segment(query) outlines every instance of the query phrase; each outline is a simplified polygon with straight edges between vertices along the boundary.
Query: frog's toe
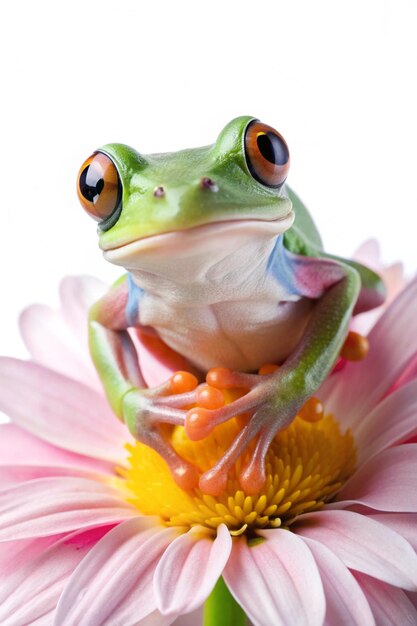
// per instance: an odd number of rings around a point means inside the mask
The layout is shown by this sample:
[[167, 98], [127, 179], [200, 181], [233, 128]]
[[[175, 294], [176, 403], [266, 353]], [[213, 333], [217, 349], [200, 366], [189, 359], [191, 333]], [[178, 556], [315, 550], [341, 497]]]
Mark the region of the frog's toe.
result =
[[137, 437], [140, 442], [151, 448], [160, 456], [165, 460], [174, 479], [178, 486], [185, 490], [195, 489], [198, 485], [199, 475], [197, 468], [180, 457], [160, 431], [158, 426], [154, 427], [141, 428]]
[[215, 465], [201, 476], [199, 482], [199, 486], [202, 491], [210, 495], [217, 496], [224, 492], [227, 485], [228, 473], [231, 469], [239, 457], [245, 450], [248, 445], [256, 435], [259, 429], [258, 424], [254, 421], [250, 420], [239, 433], [227, 451]]
[[[161, 424], [183, 425], [186, 412], [177, 406], [170, 406], [166, 401], [170, 398], [174, 398], [178, 396], [170, 396], [164, 397], [162, 392], [167, 389], [155, 388], [145, 392], [138, 390], [132, 390], [123, 397], [123, 416], [126, 424], [132, 434], [138, 441], [152, 449], [165, 460], [176, 483], [183, 489], [188, 490], [197, 487], [199, 475], [198, 470], [192, 465], [179, 456], [165, 436]], [[193, 393], [186, 391], [182, 395], [188, 397], [187, 393]]]
[[261, 430], [255, 448], [254, 452], [248, 464], [243, 469], [239, 476], [239, 482], [242, 489], [246, 494], [251, 495], [258, 493], [262, 488], [265, 483], [266, 478], [265, 471], [265, 458], [272, 440], [276, 433], [276, 428], [270, 426]]
[[258, 384], [259, 376], [255, 374], [249, 374], [231, 370], [229, 368], [217, 367], [209, 370], [206, 376], [206, 381], [209, 385], [218, 389], [230, 389], [237, 388], [249, 390]]

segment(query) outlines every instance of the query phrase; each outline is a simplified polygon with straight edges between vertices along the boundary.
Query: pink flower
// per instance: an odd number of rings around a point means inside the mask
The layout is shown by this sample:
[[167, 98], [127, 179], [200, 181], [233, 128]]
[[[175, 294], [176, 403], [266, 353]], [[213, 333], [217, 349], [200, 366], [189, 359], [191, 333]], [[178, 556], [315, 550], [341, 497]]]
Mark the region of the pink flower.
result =
[[[172, 491], [171, 507], [180, 506], [174, 513], [163, 510], [162, 517], [139, 512], [137, 498], [148, 507], [168, 496], [169, 487], [147, 496], [145, 479], [134, 483], [139, 472], [159, 472], [158, 480], [165, 476], [153, 456], [145, 469], [131, 464], [136, 454], [142, 463], [147, 454], [109, 410], [87, 353], [85, 324], [87, 307], [104, 288], [96, 280], [66, 278], [61, 287], [62, 310], [58, 312], [36, 304], [22, 315], [21, 330], [33, 360], [25, 362], [10, 358], [0, 359], [0, 407], [13, 421], [0, 427], [0, 623], [9, 626], [54, 624], [58, 626], [145, 625], [186, 624], [186, 614], [201, 608], [221, 574], [231, 592], [255, 625], [310, 626], [417, 624], [417, 555], [417, 443], [404, 443], [417, 433], [417, 381], [414, 375], [402, 376], [417, 354], [417, 280], [411, 282], [376, 323], [369, 336], [370, 352], [364, 362], [350, 363], [327, 380], [319, 395], [329, 416], [319, 427], [297, 419], [290, 436], [279, 443], [291, 449], [298, 437], [307, 451], [307, 457], [270, 457], [271, 463], [284, 468], [280, 494], [272, 493], [275, 504], [266, 503], [268, 495], [248, 499], [236, 492], [228, 510], [223, 503]], [[304, 435], [318, 437], [323, 455], [313, 471], [316, 455]], [[316, 480], [321, 496], [312, 500], [311, 483]], [[186, 522], [174, 524], [172, 520], [198, 519], [200, 523]], [[201, 618], [195, 613], [188, 624], [198, 624]], [[146, 366], [148, 356], [141, 350], [142, 364]], [[355, 446], [357, 453], [356, 469], [352, 472]], [[270, 488], [278, 481], [276, 468]], [[156, 372], [166, 378], [167, 370]]]
[[406, 285], [407, 281], [402, 263], [397, 262], [387, 266], [382, 263], [380, 248], [378, 241], [374, 239], [369, 239], [362, 244], [355, 252], [353, 256], [354, 259], [372, 269], [376, 272], [383, 278], [387, 292], [387, 296], [384, 304], [368, 312], [360, 314], [353, 319], [352, 328], [356, 331], [362, 334], [367, 334], [385, 310], [398, 295]]

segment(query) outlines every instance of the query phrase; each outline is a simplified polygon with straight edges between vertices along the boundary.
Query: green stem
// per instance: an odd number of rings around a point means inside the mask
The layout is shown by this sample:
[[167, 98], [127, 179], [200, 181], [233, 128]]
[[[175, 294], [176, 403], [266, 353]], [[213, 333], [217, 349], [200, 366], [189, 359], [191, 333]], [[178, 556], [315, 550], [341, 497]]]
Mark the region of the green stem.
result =
[[204, 615], [203, 626], [246, 626], [246, 616], [243, 610], [230, 593], [222, 577], [220, 577], [215, 586], [212, 592], [206, 601], [204, 607]]

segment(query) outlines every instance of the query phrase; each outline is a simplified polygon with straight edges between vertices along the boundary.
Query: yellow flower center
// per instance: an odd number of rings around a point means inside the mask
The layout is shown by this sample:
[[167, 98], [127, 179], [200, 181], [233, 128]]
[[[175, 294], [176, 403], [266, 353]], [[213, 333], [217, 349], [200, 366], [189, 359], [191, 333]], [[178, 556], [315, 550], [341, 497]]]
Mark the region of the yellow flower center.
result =
[[[143, 514], [158, 515], [167, 526], [182, 526], [188, 528], [197, 524], [214, 529], [224, 522], [233, 534], [249, 533], [255, 528], [277, 528], [283, 525], [288, 526], [295, 517], [303, 512], [317, 510], [332, 498], [354, 470], [356, 456], [354, 440], [350, 432], [341, 433], [338, 423], [330, 414], [317, 421], [311, 422], [297, 416], [290, 426], [276, 435], [266, 456], [266, 482], [257, 495], [247, 495], [239, 486], [238, 477], [240, 468], [245, 465], [253, 450], [253, 444], [229, 472], [227, 487], [224, 493], [217, 497], [209, 496], [198, 489], [188, 492], [181, 489], [174, 481], [166, 464], [153, 450], [139, 442], [126, 446], [129, 453], [129, 469], [119, 470], [125, 481], [129, 499]], [[237, 435], [241, 427], [238, 419], [233, 419], [228, 422], [216, 427], [208, 437], [200, 441], [189, 441], [182, 427], [174, 427], [170, 433], [172, 445], [182, 457], [196, 466], [201, 473], [209, 469], [222, 457]]]

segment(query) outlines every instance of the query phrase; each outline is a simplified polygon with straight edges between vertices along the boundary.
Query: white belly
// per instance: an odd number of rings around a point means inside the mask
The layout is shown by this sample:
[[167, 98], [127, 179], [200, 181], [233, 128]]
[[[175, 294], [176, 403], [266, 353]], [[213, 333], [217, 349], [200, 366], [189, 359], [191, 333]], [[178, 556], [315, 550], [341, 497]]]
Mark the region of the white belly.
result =
[[139, 325], [154, 327], [165, 343], [202, 370], [220, 366], [241, 370], [251, 371], [268, 362], [280, 363], [291, 353], [304, 331], [314, 305], [312, 301], [290, 293], [268, 269], [268, 262], [283, 226], [280, 222], [244, 221], [210, 225], [178, 233], [171, 233], [147, 239], [134, 245], [129, 259], [124, 258], [124, 262], [142, 293], [138, 307]]
[[165, 343], [182, 355], [201, 370], [206, 370], [212, 367], [221, 366], [243, 371], [255, 370], [265, 363], [280, 363], [290, 354], [301, 337], [310, 316], [313, 304], [311, 300], [301, 299], [294, 301], [279, 301], [275, 299], [257, 299], [221, 302], [202, 306], [174, 306], [150, 295], [146, 295], [142, 300], [140, 306], [140, 324], [153, 326]]

